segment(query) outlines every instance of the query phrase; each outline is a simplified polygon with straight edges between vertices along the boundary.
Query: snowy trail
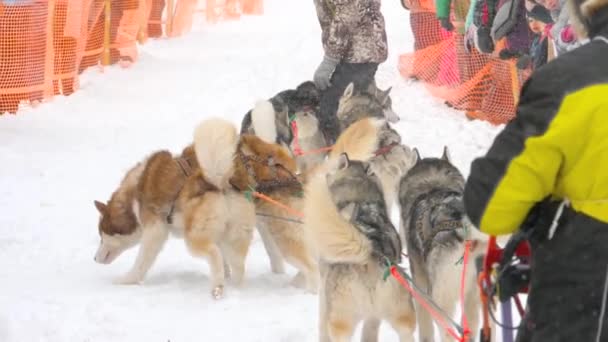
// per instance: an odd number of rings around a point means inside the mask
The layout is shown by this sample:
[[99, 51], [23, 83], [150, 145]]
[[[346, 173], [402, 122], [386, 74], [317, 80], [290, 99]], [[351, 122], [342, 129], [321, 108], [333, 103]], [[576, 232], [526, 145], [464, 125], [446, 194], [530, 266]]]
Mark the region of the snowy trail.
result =
[[[177, 152], [190, 141], [194, 126], [204, 117], [221, 116], [239, 124], [242, 117], [258, 98], [266, 98], [310, 78], [322, 56], [320, 33], [312, 1], [266, 0], [266, 14], [260, 17], [245, 17], [241, 21], [197, 26], [191, 34], [178, 39], [153, 41], [144, 46], [138, 63], [126, 70], [116, 67], [108, 68], [103, 74], [91, 68], [81, 79], [82, 89], [69, 98], [58, 97], [51, 103], [0, 118], [0, 286], [0, 341], [310, 341], [317, 341], [317, 297], [286, 286], [295, 270], [290, 268], [287, 275], [272, 275], [260, 239], [256, 237], [247, 261], [246, 281], [243, 288], [227, 287], [227, 298], [217, 303], [210, 298], [207, 262], [190, 257], [181, 240], [170, 240], [142, 286], [115, 286], [111, 281], [127, 271], [134, 259], [136, 250], [128, 251], [110, 266], [96, 265], [92, 259], [98, 244], [97, 217], [93, 199], [107, 200], [127, 170], [151, 151], [164, 148]], [[378, 72], [377, 80], [381, 88], [392, 86], [393, 106], [403, 119], [397, 126], [405, 142], [420, 149], [423, 156], [439, 156], [444, 145], [448, 145], [457, 166], [466, 174], [472, 159], [486, 150], [498, 129], [482, 122], [469, 122], [462, 114], [449, 110], [439, 101], [430, 97], [421, 85], [402, 80], [396, 68], [398, 54], [411, 50], [412, 42], [407, 14], [395, 0], [384, 2], [391, 56]], [[383, 326], [381, 341], [396, 341], [396, 334]]]

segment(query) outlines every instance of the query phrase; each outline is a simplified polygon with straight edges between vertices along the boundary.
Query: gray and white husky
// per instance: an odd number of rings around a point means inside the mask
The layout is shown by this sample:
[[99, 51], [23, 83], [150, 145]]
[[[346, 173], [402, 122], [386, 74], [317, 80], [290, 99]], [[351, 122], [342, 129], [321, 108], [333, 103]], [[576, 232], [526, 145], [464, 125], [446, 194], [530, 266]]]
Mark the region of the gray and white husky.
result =
[[396, 281], [383, 280], [386, 258], [396, 263], [401, 262], [401, 242], [397, 231], [389, 219], [380, 182], [368, 162], [349, 160], [346, 154], [341, 154], [336, 163], [327, 173], [315, 176], [307, 185], [304, 205], [305, 224], [304, 229], [319, 256], [321, 275], [319, 328], [321, 341], [349, 341], [358, 323], [365, 322], [363, 330], [364, 340], [377, 341], [379, 320], [386, 320], [397, 332], [401, 341], [413, 341], [413, 333], [416, 323], [414, 308], [410, 294], [402, 289]]
[[336, 115], [338, 119], [341, 132], [358, 120], [368, 117], [373, 117], [386, 119], [389, 123], [395, 123], [399, 121], [399, 117], [394, 111], [392, 107], [392, 101], [390, 97], [391, 87], [384, 91], [377, 88], [374, 81], [365, 90], [361, 91], [356, 89], [353, 83], [348, 85], [340, 99]]
[[[243, 119], [241, 133], [255, 134], [267, 142], [280, 144], [288, 148], [296, 160], [300, 172], [305, 172], [313, 167], [322, 163], [325, 159], [327, 152], [321, 148], [328, 147], [325, 138], [319, 127], [319, 121], [317, 117], [319, 109], [320, 94], [313, 82], [304, 82], [295, 89], [283, 91], [269, 100], [258, 101], [255, 106]], [[292, 126], [292, 122], [295, 122], [297, 133]]]
[[[399, 203], [401, 214], [401, 237], [406, 245], [413, 279], [418, 288], [427, 293], [437, 305], [451, 316], [459, 300], [461, 274], [463, 266], [459, 261], [463, 255], [466, 240], [472, 240], [472, 246], [466, 274], [464, 311], [470, 323], [473, 342], [478, 328], [480, 305], [476, 282], [475, 258], [483, 254], [486, 245], [482, 235], [474, 237], [472, 228], [468, 229], [462, 199], [465, 181], [458, 169], [450, 161], [448, 151], [445, 147], [442, 158], [420, 158], [416, 150], [417, 160], [414, 165], [401, 180], [399, 187]], [[419, 341], [424, 342], [434, 341], [433, 324], [430, 316], [426, 310], [417, 305], [417, 319], [419, 327]], [[452, 338], [445, 333], [442, 340], [448, 341]]]

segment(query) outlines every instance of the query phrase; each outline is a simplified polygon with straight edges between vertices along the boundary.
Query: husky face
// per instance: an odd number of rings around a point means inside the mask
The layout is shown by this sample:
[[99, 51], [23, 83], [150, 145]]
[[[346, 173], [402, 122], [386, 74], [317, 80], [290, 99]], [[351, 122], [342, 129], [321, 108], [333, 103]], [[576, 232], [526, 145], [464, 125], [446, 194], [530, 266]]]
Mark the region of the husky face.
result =
[[312, 137], [319, 133], [319, 122], [315, 114], [312, 110], [305, 110], [301, 111], [295, 112], [293, 118], [297, 124], [298, 130], [298, 136], [303, 139]]
[[369, 162], [349, 160], [348, 155], [344, 153], [340, 155], [336, 164], [327, 175], [327, 181], [333, 201], [340, 208], [340, 202], [380, 201], [383, 201], [383, 195], [380, 180], [375, 173]]
[[137, 220], [133, 212], [127, 208], [114, 208], [95, 200], [95, 205], [100, 213], [98, 229], [101, 240], [94, 259], [97, 263], [104, 264], [110, 264], [124, 251], [138, 244], [141, 237], [141, 233], [137, 226]]
[[373, 93], [378, 101], [381, 103], [383, 110], [384, 116], [388, 122], [393, 123], [400, 121], [399, 117], [394, 111], [392, 107], [392, 100], [390, 94], [392, 87], [389, 87], [387, 90], [383, 91], [377, 88], [375, 88], [375, 84], [373, 84], [374, 88]]
[[366, 90], [356, 90], [352, 82], [345, 90], [339, 101], [337, 115], [342, 131], [353, 123], [363, 118], [370, 117], [382, 118], [392, 123], [398, 122], [399, 118], [392, 108], [392, 102], [390, 95], [391, 87], [385, 91], [377, 89], [374, 83]]
[[416, 160], [415, 164], [402, 179], [400, 192], [405, 193], [409, 192], [414, 188], [427, 187], [452, 189], [455, 191], [463, 191], [465, 182], [464, 178], [458, 169], [451, 163], [448, 150], [445, 147], [443, 156], [440, 158], [427, 158], [421, 159], [416, 149]]

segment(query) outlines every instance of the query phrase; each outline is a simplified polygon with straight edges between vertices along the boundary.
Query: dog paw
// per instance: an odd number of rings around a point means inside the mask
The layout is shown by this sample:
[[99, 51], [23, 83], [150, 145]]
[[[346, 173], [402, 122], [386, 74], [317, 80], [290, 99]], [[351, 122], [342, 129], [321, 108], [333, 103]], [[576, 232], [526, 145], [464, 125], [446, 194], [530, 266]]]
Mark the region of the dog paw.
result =
[[114, 284], [121, 285], [133, 285], [140, 284], [142, 280], [142, 277], [134, 274], [129, 273], [127, 274], [114, 280]]
[[229, 266], [225, 266], [224, 269], [224, 275], [225, 279], [229, 280], [233, 278], [233, 274], [232, 270]]
[[219, 285], [213, 288], [211, 293], [213, 298], [216, 300], [222, 299], [224, 295], [224, 287], [223, 285]]
[[299, 288], [306, 288], [306, 279], [303, 273], [302, 272], [298, 272], [292, 279], [289, 284], [294, 287]]
[[285, 272], [285, 268], [283, 263], [272, 263], [271, 265], [271, 269], [272, 273], [277, 274], [284, 274]]

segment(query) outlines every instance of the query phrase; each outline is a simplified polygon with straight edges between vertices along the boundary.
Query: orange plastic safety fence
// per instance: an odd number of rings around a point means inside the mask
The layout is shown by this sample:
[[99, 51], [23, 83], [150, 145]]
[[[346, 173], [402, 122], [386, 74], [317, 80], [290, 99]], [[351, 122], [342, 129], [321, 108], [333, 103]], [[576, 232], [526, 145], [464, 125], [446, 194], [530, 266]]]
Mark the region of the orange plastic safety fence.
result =
[[505, 61], [493, 56], [481, 54], [473, 48], [470, 52], [465, 51], [463, 34], [458, 33], [458, 29], [453, 32], [448, 32], [442, 29], [435, 15], [432, 2], [412, 2], [412, 9], [410, 13], [410, 20], [415, 40], [413, 53], [402, 54], [399, 61], [399, 70], [403, 77], [422, 81], [432, 95], [445, 101], [448, 106], [465, 111], [468, 117], [485, 120], [495, 124], [505, 123], [514, 117], [521, 85], [528, 75], [517, 69], [513, 61]]
[[243, 14], [263, 14], [263, 0], [16, 0], [9, 3], [0, 0], [0, 115], [6, 112], [16, 113], [21, 102], [33, 104], [49, 99], [56, 94], [70, 95], [78, 89], [78, 75], [90, 66], [135, 62], [138, 55], [137, 43], [144, 43], [146, 38], [171, 37], [181, 35], [189, 31], [199, 6], [203, 5], [207, 21], [239, 18]]
[[9, 112], [15, 113], [21, 100], [34, 101], [40, 101], [48, 96], [49, 80], [46, 76], [49, 72], [49, 67], [45, 61], [49, 58], [48, 53], [49, 44], [52, 44], [52, 37], [47, 29], [47, 19], [51, 10], [47, 1], [38, 1], [23, 3], [18, 2], [14, 5], [0, 5], [0, 113]]
[[224, 19], [238, 19], [242, 14], [251, 15], [259, 15], [263, 14], [263, 0], [205, 0], [205, 7], [206, 17], [209, 22], [215, 22]]

